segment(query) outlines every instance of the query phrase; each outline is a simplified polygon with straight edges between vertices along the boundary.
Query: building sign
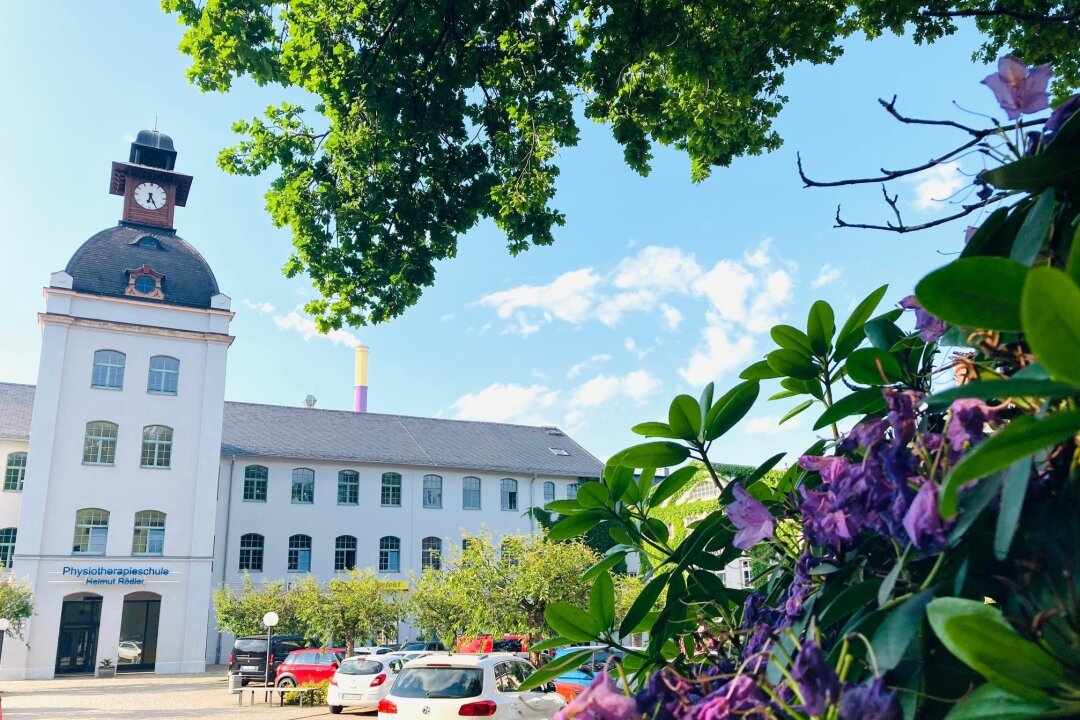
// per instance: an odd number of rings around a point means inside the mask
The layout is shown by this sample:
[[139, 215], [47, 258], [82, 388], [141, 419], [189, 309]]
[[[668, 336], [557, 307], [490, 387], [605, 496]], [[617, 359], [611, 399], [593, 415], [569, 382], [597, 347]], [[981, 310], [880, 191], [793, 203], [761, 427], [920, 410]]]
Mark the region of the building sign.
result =
[[99, 565], [90, 567], [65, 566], [59, 571], [53, 571], [49, 574], [59, 574], [62, 578], [50, 582], [81, 583], [89, 586], [112, 585], [133, 586], [166, 582], [178, 582], [175, 578], [170, 581], [169, 576], [176, 576], [180, 574], [165, 567], [109, 566]]

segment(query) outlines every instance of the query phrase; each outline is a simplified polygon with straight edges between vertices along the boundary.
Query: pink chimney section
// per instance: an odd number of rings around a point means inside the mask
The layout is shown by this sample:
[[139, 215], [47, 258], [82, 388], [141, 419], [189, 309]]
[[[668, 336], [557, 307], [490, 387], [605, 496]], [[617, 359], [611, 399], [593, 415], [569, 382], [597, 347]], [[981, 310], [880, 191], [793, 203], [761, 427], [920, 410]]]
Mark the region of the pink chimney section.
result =
[[354, 391], [354, 401], [353, 408], [355, 413], [367, 413], [368, 381], [368, 354], [369, 350], [367, 346], [361, 345], [355, 348], [355, 368]]

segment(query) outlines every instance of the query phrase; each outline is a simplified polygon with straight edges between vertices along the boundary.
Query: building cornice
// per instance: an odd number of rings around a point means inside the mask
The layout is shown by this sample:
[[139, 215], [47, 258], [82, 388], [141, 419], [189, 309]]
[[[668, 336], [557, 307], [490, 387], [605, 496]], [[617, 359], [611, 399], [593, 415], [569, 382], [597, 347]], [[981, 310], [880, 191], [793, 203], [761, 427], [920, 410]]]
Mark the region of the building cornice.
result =
[[65, 325], [84, 328], [115, 331], [136, 334], [144, 334], [209, 342], [231, 345], [236, 338], [226, 333], [219, 333], [188, 330], [117, 321], [103, 320], [79, 317], [64, 314], [46, 313], [38, 313], [39, 324]]

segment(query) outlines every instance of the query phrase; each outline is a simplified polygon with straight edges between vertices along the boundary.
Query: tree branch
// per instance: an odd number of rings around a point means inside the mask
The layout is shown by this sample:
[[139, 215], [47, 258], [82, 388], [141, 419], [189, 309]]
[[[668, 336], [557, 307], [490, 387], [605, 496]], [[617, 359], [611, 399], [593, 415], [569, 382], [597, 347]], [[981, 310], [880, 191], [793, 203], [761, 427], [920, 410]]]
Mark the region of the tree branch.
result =
[[951, 215], [916, 225], [904, 225], [896, 203], [898, 195], [890, 199], [883, 186], [883, 193], [887, 202], [897, 218], [897, 225], [887, 221], [885, 225], [857, 223], [851, 223], [843, 220], [840, 214], [841, 206], [837, 207], [834, 228], [852, 228], [881, 230], [904, 234], [902, 233], [914, 232], [938, 226], [966, 216], [979, 209], [1001, 201], [1014, 193], [999, 193], [977, 203], [962, 206], [962, 210]]

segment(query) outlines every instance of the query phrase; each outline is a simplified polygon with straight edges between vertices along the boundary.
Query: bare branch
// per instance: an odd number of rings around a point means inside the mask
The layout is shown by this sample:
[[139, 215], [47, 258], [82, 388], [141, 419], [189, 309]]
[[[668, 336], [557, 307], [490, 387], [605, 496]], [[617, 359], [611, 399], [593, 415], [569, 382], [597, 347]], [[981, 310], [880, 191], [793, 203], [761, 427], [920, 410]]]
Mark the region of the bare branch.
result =
[[884, 225], [846, 222], [840, 215], [841, 208], [838, 206], [835, 217], [835, 228], [852, 228], [881, 230], [904, 234], [902, 233], [914, 232], [938, 226], [966, 216], [981, 208], [991, 205], [1009, 197], [1013, 193], [1000, 193], [977, 203], [962, 206], [962, 210], [951, 215], [916, 225], [905, 225], [900, 219], [898, 210], [895, 204], [896, 197], [890, 199], [886, 193], [886, 200], [892, 208], [898, 219], [898, 225], [888, 222]]

